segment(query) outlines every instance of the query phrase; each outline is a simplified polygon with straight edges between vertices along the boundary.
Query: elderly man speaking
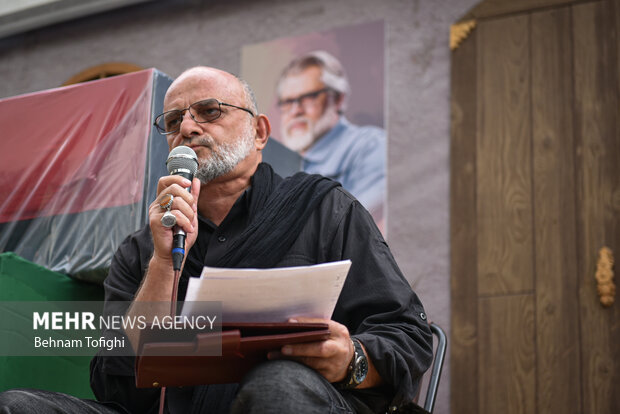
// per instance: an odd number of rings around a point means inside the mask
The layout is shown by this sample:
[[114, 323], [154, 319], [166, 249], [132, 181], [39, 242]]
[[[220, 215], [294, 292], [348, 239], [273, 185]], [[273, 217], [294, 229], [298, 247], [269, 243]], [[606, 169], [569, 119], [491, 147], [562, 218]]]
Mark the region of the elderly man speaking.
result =
[[[322, 341], [284, 346], [247, 375], [240, 384], [206, 385], [168, 389], [165, 411], [173, 413], [382, 413], [414, 399], [421, 376], [430, 364], [432, 354], [430, 330], [421, 303], [403, 276], [369, 213], [337, 183], [321, 176], [301, 173], [284, 180], [260, 159], [271, 130], [268, 118], [258, 113], [250, 87], [233, 75], [213, 68], [197, 67], [186, 71], [173, 82], [166, 94], [163, 113], [156, 118], [158, 128], [166, 136], [170, 149], [183, 145], [193, 148], [198, 158], [198, 171], [193, 182], [175, 175], [159, 178], [157, 199], [150, 205], [148, 226], [128, 237], [117, 251], [105, 283], [106, 301], [170, 301], [174, 283], [172, 259], [173, 230], [162, 223], [163, 215], [170, 212], [187, 235], [185, 259], [179, 285], [178, 300], [184, 299], [189, 278], [199, 275], [203, 266], [264, 268], [314, 264], [349, 259], [352, 265], [331, 320], [318, 320], [329, 325], [330, 337]], [[97, 356], [91, 362], [91, 387], [100, 402], [82, 400], [61, 394], [34, 390], [13, 390], [0, 394], [0, 412], [79, 412], [158, 412], [160, 399], [158, 389], [136, 389], [133, 357]], [[173, 202], [165, 209], [161, 207], [171, 193]], [[298, 322], [318, 321], [299, 317]]]

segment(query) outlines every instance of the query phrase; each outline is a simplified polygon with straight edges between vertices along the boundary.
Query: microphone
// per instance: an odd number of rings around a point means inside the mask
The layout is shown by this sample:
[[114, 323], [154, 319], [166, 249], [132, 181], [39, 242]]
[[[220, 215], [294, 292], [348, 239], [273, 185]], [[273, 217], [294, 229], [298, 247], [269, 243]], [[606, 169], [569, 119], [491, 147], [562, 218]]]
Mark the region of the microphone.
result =
[[[167, 168], [170, 175], [179, 175], [191, 181], [193, 180], [198, 168], [198, 163], [197, 156], [193, 150], [186, 146], [179, 146], [172, 149], [166, 161]], [[185, 253], [185, 245], [186, 233], [178, 226], [174, 227], [172, 255], [174, 270], [180, 270]], [[186, 189], [191, 193], [191, 186]]]

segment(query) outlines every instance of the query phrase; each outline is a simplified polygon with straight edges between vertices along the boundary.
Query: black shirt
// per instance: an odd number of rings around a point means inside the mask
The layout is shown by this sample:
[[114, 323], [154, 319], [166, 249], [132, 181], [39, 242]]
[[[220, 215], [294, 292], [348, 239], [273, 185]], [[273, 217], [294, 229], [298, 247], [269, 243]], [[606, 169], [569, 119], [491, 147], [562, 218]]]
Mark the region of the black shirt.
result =
[[[399, 269], [388, 247], [369, 213], [348, 193], [339, 186], [328, 193], [306, 222], [300, 234], [276, 267], [307, 265], [350, 259], [352, 266], [336, 306], [332, 319], [347, 326], [351, 334], [363, 343], [371, 360], [384, 381], [384, 386], [375, 390], [353, 390], [373, 408], [384, 410], [388, 404], [397, 406], [414, 398], [422, 375], [430, 364], [432, 356], [432, 337], [422, 305]], [[134, 388], [133, 359], [126, 357], [106, 357], [96, 356], [91, 363], [91, 385], [98, 399], [118, 402], [132, 412], [145, 412], [156, 409], [160, 390]], [[204, 265], [212, 265], [225, 248], [226, 243], [238, 236], [248, 224], [248, 200], [252, 190], [248, 189], [237, 201], [223, 222], [218, 226], [199, 216], [199, 231], [197, 241], [189, 251], [179, 287], [179, 299], [184, 298], [189, 277], [199, 276]], [[108, 277], [104, 283], [107, 301], [131, 301], [137, 291], [152, 254], [153, 249], [149, 226], [126, 238], [113, 259]]]

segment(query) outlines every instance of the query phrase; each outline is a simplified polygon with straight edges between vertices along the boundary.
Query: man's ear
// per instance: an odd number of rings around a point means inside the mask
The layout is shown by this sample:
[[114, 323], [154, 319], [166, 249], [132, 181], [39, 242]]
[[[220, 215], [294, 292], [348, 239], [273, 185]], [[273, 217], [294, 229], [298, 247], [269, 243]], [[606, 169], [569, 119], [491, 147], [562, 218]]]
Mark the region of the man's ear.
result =
[[256, 129], [255, 146], [258, 151], [262, 150], [266, 145], [268, 140], [271, 133], [271, 127], [269, 119], [263, 114], [258, 114], [256, 117]]

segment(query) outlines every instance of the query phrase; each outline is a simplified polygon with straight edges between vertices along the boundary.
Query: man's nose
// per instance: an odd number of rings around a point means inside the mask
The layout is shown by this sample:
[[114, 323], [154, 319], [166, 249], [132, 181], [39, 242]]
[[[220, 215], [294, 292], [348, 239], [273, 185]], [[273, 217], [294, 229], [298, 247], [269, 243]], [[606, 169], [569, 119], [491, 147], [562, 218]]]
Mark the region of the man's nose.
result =
[[193, 118], [189, 110], [186, 110], [181, 121], [180, 132], [183, 137], [190, 137], [201, 133], [201, 129], [199, 125]]

